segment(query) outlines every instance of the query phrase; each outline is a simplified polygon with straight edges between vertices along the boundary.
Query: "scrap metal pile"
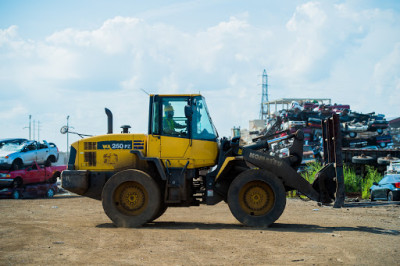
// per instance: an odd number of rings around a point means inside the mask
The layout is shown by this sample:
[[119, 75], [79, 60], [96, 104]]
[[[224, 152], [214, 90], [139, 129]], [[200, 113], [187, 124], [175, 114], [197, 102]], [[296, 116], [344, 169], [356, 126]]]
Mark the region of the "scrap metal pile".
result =
[[374, 148], [384, 148], [388, 146], [392, 143], [392, 138], [388, 129], [389, 125], [384, 115], [380, 114], [376, 115], [374, 112], [366, 114], [358, 113], [350, 110], [350, 105], [327, 105], [310, 102], [300, 103], [293, 101], [289, 110], [281, 110], [272, 114], [270, 119], [267, 122], [267, 130], [273, 126], [276, 126], [277, 116], [281, 121], [280, 130], [286, 130], [291, 133], [301, 128], [304, 132], [306, 145], [317, 145], [321, 143], [322, 130], [321, 127], [321, 120], [325, 119], [335, 113], [339, 115], [343, 138], [343, 147], [359, 147], [374, 146]]

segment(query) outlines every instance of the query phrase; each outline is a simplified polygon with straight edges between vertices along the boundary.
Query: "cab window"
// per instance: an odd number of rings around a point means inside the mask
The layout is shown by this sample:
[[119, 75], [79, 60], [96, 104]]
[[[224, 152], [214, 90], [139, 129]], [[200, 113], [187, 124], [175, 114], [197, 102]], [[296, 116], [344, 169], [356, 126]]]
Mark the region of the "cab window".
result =
[[161, 124], [161, 129], [162, 135], [171, 136], [182, 137], [189, 138], [188, 129], [188, 120], [185, 116], [184, 110], [186, 105], [188, 104], [188, 98], [162, 98], [161, 110], [162, 115]]
[[192, 118], [192, 133], [193, 139], [206, 140], [216, 140], [218, 136], [214, 126], [210, 117], [208, 111], [205, 101], [202, 97], [196, 97], [193, 99], [192, 106], [193, 113]]

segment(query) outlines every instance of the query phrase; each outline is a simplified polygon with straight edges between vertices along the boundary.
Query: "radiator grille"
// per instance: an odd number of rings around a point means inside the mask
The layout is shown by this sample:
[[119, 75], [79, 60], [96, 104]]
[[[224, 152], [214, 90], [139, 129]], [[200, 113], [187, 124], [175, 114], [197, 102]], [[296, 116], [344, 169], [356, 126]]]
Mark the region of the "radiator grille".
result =
[[96, 142], [84, 142], [84, 150], [96, 150]]
[[85, 161], [88, 165], [89, 166], [96, 166], [96, 152], [85, 152], [84, 155], [84, 163]]

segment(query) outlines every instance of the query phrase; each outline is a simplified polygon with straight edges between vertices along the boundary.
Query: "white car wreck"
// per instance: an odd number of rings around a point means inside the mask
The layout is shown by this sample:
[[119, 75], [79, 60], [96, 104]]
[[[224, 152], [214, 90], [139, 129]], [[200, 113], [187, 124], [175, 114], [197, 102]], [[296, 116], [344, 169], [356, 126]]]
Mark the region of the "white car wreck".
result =
[[53, 143], [49, 143], [45, 141], [42, 143], [35, 141], [26, 141], [20, 144], [13, 142], [4, 144], [0, 149], [0, 169], [7, 169], [16, 170], [21, 169], [25, 166], [31, 165], [35, 161], [39, 164], [43, 164], [47, 166], [51, 166], [51, 163], [57, 162], [59, 156], [59, 152], [57, 146]]

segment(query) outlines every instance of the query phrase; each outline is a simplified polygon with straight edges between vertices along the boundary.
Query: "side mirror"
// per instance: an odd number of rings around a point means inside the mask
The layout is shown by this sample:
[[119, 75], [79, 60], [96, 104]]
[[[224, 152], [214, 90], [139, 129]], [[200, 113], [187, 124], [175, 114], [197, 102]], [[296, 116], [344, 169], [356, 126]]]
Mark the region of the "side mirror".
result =
[[185, 114], [186, 119], [187, 118], [191, 118], [193, 114], [193, 111], [191, 107], [192, 106], [186, 105], [184, 110]]
[[377, 182], [373, 182], [373, 185], [377, 186], [379, 184]]

